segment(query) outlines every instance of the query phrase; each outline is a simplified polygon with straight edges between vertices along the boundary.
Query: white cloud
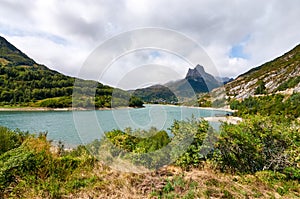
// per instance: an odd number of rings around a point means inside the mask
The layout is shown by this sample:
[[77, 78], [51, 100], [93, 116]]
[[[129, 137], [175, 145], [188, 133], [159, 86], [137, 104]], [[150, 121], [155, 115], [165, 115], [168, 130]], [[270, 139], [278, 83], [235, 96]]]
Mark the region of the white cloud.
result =
[[116, 85], [121, 88], [126, 89], [131, 89], [139, 87], [150, 84], [166, 83], [172, 81], [182, 78], [182, 74], [186, 74], [187, 71], [190, 65], [186, 61], [179, 57], [173, 54], [168, 53], [164, 51], [159, 51], [147, 49], [135, 51], [121, 57], [113, 63], [103, 75], [100, 80], [107, 82], [110, 85]]
[[[157, 27], [173, 29], [184, 34], [198, 42], [211, 58], [221, 76], [236, 76], [256, 66], [272, 59], [289, 50], [300, 42], [300, 25], [298, 21], [300, 17], [300, 1], [290, 0], [283, 1], [279, 0], [267, 1], [253, 0], [227, 1], [215, 0], [191, 1], [175, 0], [171, 1], [147, 0], [128, 0], [124, 1], [110, 0], [64, 1], [56, 0], [42, 1], [44, 0], [16, 1], [2, 0], [0, 10], [0, 33], [17, 47], [37, 61], [69, 75], [76, 75], [89, 54], [98, 46], [107, 39], [122, 32], [143, 27]], [[150, 64], [149, 60], [158, 64], [169, 65], [180, 67], [180, 62], [176, 63], [171, 56], [163, 56], [155, 59], [148, 56], [141, 56], [137, 62], [133, 55], [130, 61], [129, 56], [124, 64], [130, 65], [139, 64]], [[250, 56], [245, 59], [230, 56], [230, 49], [244, 40], [247, 36], [251, 36], [243, 45], [243, 52]], [[183, 78], [187, 67], [179, 72]], [[182, 46], [175, 41], [174, 45]], [[154, 38], [163, 40], [169, 38]], [[126, 70], [119, 70], [126, 74]], [[108, 79], [105, 83], [111, 83]]]

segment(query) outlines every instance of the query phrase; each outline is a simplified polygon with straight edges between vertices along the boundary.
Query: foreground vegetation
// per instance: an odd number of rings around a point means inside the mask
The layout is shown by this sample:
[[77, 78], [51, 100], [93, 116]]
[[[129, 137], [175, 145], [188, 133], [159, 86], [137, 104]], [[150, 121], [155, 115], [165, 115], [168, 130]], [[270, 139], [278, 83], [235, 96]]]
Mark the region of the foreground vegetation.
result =
[[[71, 151], [64, 150], [62, 143], [56, 147], [51, 146], [51, 142], [46, 139], [46, 133], [35, 136], [19, 131], [12, 131], [4, 127], [0, 127], [0, 198], [87, 198], [91, 197], [106, 198], [242, 198], [300, 198], [300, 141], [299, 122], [295, 120], [285, 121], [285, 123], [279, 123], [267, 116], [249, 116], [242, 122], [236, 125], [224, 123], [221, 127], [220, 133], [213, 133], [207, 122], [202, 120], [180, 121], [175, 121], [170, 130], [171, 135], [164, 131], [159, 131], [153, 128], [148, 131], [134, 131], [130, 129], [107, 132], [105, 138], [94, 142], [87, 146], [79, 146]], [[108, 167], [108, 162], [91, 153], [100, 150], [103, 146], [113, 159], [119, 157], [131, 161], [134, 165], [142, 167], [148, 166], [149, 172], [137, 174], [133, 173], [119, 172]], [[169, 166], [156, 169], [165, 163], [167, 155], [176, 155], [175, 151], [169, 151], [157, 156], [146, 155], [167, 148], [172, 143], [180, 140], [187, 133], [194, 138], [184, 153], [179, 153], [178, 158]], [[115, 146], [115, 148], [105, 148], [107, 141]], [[147, 134], [152, 136], [140, 137]], [[209, 137], [209, 142], [205, 141]]]

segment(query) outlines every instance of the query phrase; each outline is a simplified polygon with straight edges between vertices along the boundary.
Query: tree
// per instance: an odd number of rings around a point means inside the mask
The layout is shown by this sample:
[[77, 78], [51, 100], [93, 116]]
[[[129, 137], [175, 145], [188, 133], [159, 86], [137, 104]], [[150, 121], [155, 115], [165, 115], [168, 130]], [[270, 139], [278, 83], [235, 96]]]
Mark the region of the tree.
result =
[[143, 107], [143, 103], [144, 103], [141, 99], [135, 96], [132, 96], [129, 101], [129, 106], [132, 107]]
[[256, 89], [254, 94], [256, 95], [261, 94], [266, 94], [267, 93], [266, 90], [265, 83], [261, 80], [259, 80], [257, 84], [258, 84], [258, 85]]

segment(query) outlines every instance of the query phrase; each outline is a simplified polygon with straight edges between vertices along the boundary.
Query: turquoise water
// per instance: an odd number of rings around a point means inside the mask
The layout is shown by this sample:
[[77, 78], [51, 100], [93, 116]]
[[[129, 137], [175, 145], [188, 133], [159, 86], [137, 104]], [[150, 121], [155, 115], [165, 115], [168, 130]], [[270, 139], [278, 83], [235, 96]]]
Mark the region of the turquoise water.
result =
[[222, 114], [226, 114], [228, 112], [216, 110], [209, 110], [176, 106], [158, 105], [146, 105], [146, 108], [132, 109], [100, 110], [94, 111], [52, 111], [40, 112], [36, 111], [30, 112], [19, 111], [13, 112], [0, 112], [0, 126], [5, 126], [12, 129], [18, 129], [32, 133], [38, 134], [40, 132], [48, 132], [48, 139], [55, 141], [63, 141], [68, 146], [75, 146], [75, 145], [88, 143], [101, 137], [105, 131], [109, 131], [113, 129], [120, 129], [122, 130], [127, 127], [131, 127], [133, 129], [148, 129], [153, 126], [159, 129], [167, 130], [172, 124], [174, 120], [182, 120], [191, 119], [193, 115], [195, 118], [206, 117]]

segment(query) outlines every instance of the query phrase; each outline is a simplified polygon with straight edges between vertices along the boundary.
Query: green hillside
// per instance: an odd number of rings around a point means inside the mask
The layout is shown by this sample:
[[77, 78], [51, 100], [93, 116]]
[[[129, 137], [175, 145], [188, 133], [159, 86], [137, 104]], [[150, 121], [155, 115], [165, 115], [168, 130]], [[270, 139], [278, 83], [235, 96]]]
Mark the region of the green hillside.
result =
[[165, 86], [159, 85], [155, 85], [146, 88], [138, 89], [134, 91], [134, 94], [140, 98], [144, 101], [152, 103], [169, 103], [174, 104], [178, 102], [178, 100], [174, 93], [167, 87]]
[[[72, 106], [72, 95], [74, 86], [75, 78], [66, 76], [50, 69], [43, 65], [37, 63], [15, 47], [4, 38], [0, 36], [0, 106], [22, 106], [43, 107], [60, 108]], [[111, 107], [112, 95], [114, 88], [92, 81], [84, 81], [86, 86], [92, 85], [96, 87], [96, 96], [82, 97], [79, 100], [78, 106], [83, 107], [90, 107], [95, 105], [97, 108], [104, 107]], [[129, 93], [118, 89], [118, 95], [114, 97], [114, 106], [127, 106], [129, 104], [133, 106], [140, 106], [141, 102], [140, 100], [124, 100], [130, 98]], [[75, 90], [78, 91], [85, 91], [87, 88], [82, 87]]]

